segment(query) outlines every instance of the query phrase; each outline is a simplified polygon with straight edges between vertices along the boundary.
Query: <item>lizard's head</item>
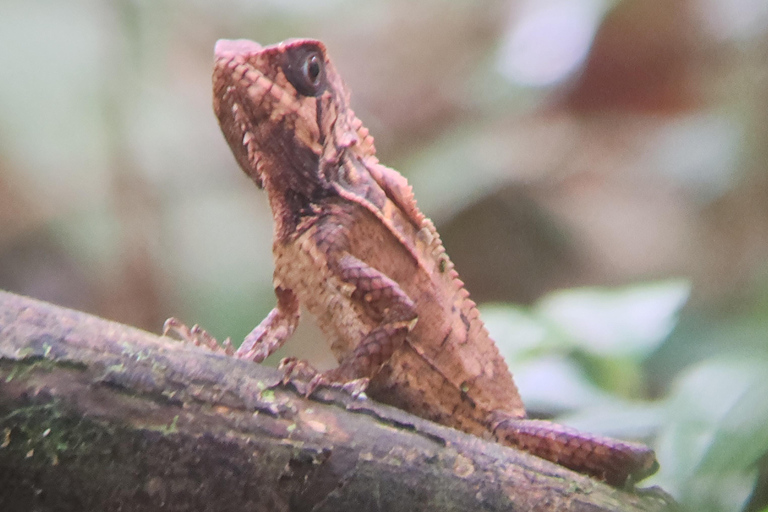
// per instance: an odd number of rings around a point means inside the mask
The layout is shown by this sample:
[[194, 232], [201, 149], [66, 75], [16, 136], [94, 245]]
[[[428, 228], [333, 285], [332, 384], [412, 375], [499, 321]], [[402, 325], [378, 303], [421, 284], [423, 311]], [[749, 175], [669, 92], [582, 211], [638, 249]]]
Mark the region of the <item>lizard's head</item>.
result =
[[213, 75], [214, 109], [223, 132], [240, 166], [258, 185], [269, 190], [296, 193], [309, 197], [326, 188], [327, 180], [322, 170], [333, 166], [346, 148], [357, 144], [362, 154], [374, 155], [372, 141], [352, 113], [347, 107], [348, 95], [345, 86], [327, 57], [324, 45], [316, 40], [290, 40], [266, 48], [250, 40], [218, 40], [215, 49], [215, 63]]

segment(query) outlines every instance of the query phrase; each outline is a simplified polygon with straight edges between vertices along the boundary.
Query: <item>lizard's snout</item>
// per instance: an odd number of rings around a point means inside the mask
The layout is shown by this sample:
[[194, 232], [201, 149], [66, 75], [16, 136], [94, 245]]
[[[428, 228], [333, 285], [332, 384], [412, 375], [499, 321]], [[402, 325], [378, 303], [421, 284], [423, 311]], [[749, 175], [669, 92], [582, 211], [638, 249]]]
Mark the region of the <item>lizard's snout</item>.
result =
[[216, 42], [214, 50], [214, 55], [216, 59], [230, 56], [240, 54], [254, 53], [262, 50], [262, 46], [254, 41], [243, 39], [233, 40], [221, 39]]

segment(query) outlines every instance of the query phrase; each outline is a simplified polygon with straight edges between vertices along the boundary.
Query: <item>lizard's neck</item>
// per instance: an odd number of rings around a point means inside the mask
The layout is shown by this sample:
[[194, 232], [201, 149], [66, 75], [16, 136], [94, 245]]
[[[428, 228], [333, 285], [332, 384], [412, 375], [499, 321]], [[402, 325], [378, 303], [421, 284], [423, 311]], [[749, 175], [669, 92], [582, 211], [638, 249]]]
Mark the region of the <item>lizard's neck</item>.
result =
[[315, 172], [304, 172], [300, 175], [294, 172], [267, 174], [268, 178], [264, 183], [275, 222], [275, 235], [277, 239], [285, 241], [289, 238], [299, 229], [302, 219], [316, 215], [318, 207], [324, 200], [334, 194], [333, 189]]

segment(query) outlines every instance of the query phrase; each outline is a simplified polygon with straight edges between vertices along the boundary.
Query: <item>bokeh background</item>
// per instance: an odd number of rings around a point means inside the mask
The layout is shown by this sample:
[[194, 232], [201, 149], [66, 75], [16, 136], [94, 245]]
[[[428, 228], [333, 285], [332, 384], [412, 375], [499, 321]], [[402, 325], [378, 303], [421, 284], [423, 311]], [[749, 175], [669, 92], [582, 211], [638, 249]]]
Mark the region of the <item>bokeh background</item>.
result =
[[[768, 510], [768, 2], [764, 0], [644, 0], [382, 1], [312, 1], [0, 0], [0, 287], [158, 332], [168, 315], [204, 325], [213, 335], [239, 340], [275, 306], [271, 288], [271, 219], [266, 199], [235, 165], [211, 111], [212, 46], [218, 38], [251, 38], [269, 44], [290, 37], [320, 37], [352, 91], [352, 106], [375, 137], [380, 159], [409, 177], [423, 211], [435, 220], [447, 248], [509, 362], [530, 412], [596, 432], [648, 441], [656, 449], [663, 469], [646, 483], [660, 485], [691, 510]], [[323, 368], [332, 363], [319, 334], [305, 321], [300, 332], [272, 361], [289, 354], [309, 358]]]

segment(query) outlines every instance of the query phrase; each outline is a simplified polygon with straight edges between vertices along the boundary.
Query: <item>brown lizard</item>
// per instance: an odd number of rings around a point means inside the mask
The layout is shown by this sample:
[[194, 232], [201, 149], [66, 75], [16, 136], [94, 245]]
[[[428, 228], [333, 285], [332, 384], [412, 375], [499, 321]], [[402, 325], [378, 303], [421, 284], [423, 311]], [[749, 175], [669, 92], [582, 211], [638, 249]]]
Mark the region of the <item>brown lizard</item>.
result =
[[[527, 451], [619, 487], [652, 474], [658, 466], [653, 451], [643, 445], [584, 434], [550, 422], [525, 419], [525, 410], [511, 375], [451, 263], [432, 222], [418, 209], [409, 184], [399, 173], [378, 163], [371, 136], [349, 107], [349, 94], [319, 40], [290, 40], [266, 48], [248, 40], [221, 40], [216, 45], [213, 78], [214, 106], [222, 131], [239, 165], [258, 187], [266, 189], [274, 219], [274, 287], [278, 305], [248, 336], [236, 352], [227, 341], [223, 349], [240, 358], [261, 362], [289, 338], [299, 322], [299, 304], [303, 304], [317, 319], [340, 366], [318, 375], [296, 360], [286, 363], [288, 374], [314, 375], [309, 390], [322, 383], [339, 385], [445, 425]], [[164, 327], [220, 350], [218, 343], [199, 327], [189, 329], [173, 318]]]

